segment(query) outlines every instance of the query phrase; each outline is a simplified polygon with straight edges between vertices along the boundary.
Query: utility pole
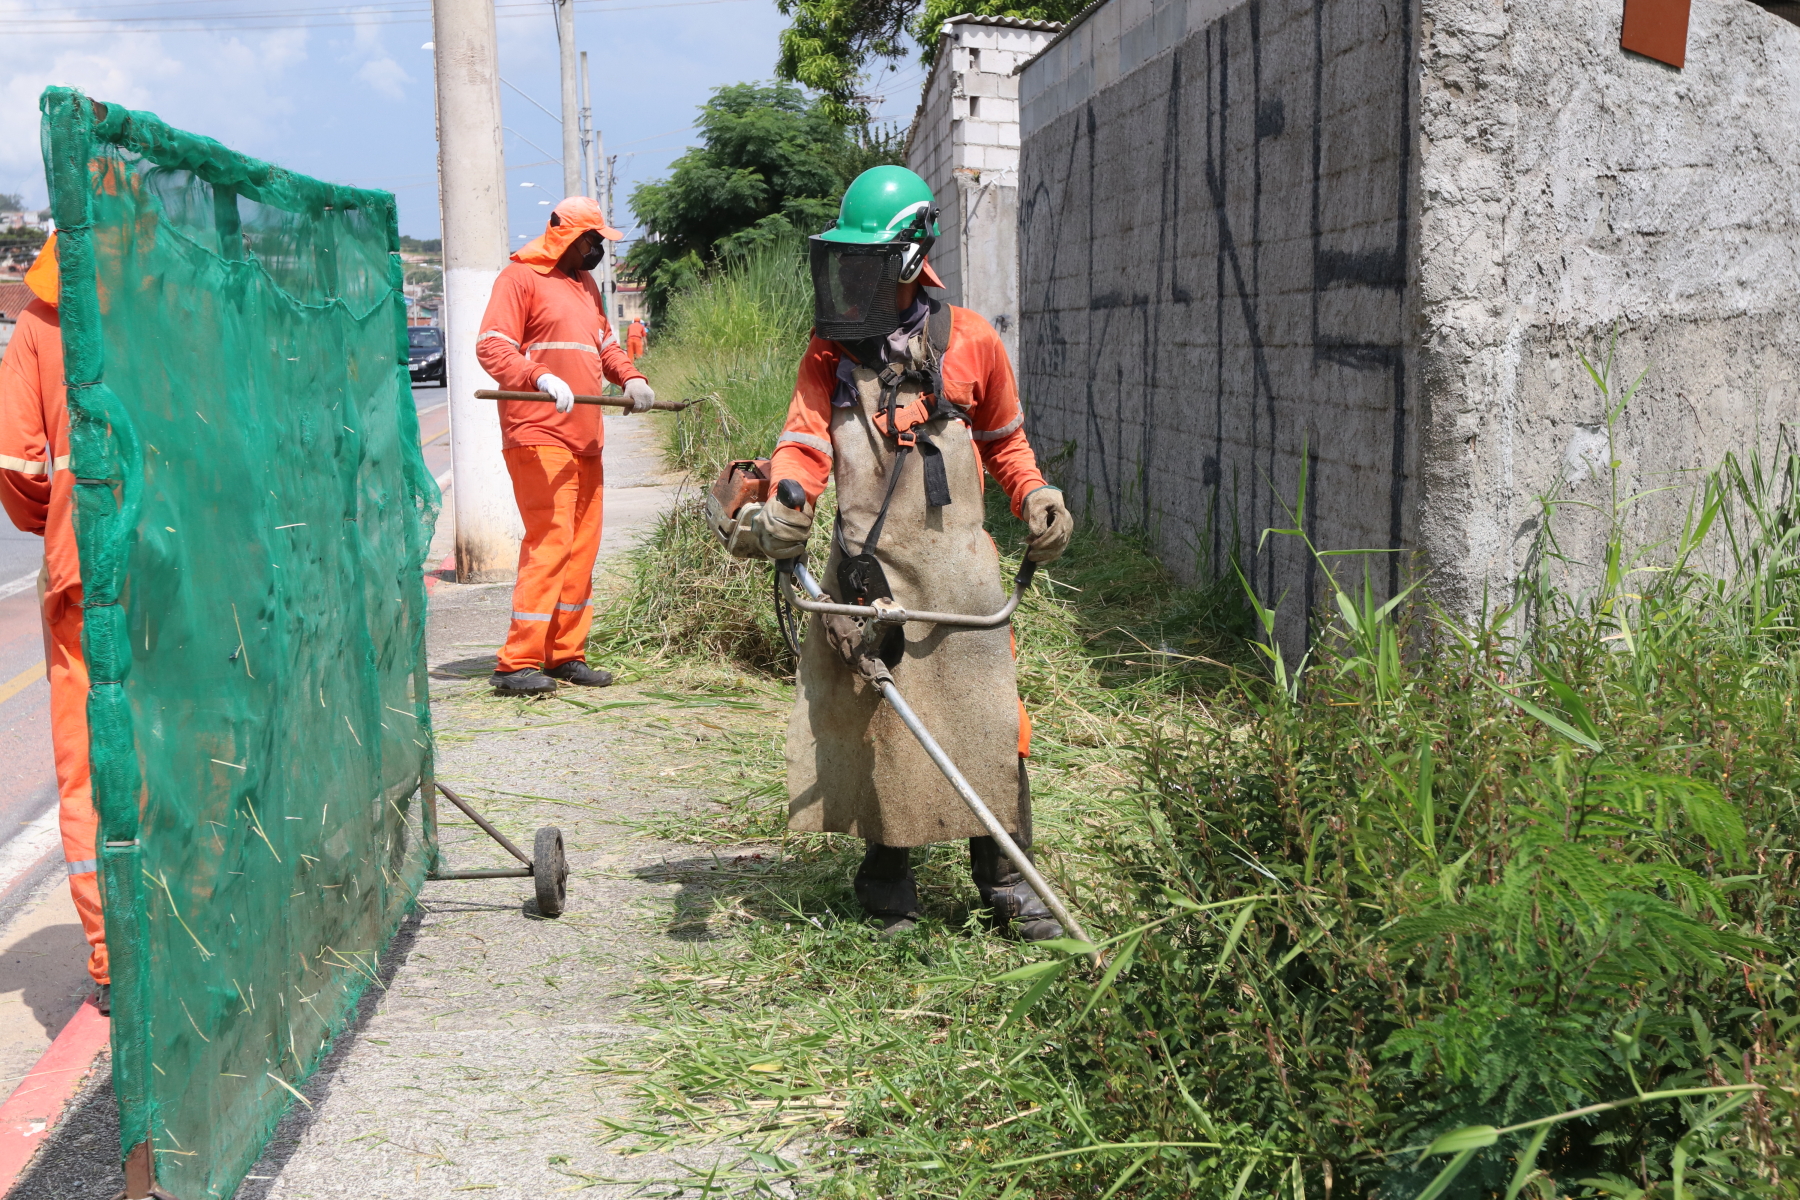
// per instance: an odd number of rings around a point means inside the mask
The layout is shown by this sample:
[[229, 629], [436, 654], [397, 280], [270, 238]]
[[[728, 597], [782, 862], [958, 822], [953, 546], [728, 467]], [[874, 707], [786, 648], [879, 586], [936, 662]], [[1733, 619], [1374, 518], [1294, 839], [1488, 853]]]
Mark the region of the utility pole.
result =
[[433, 0], [434, 55], [439, 149], [439, 185], [443, 242], [446, 387], [451, 426], [457, 577], [459, 582], [495, 582], [513, 579], [522, 529], [502, 456], [497, 405], [473, 396], [490, 382], [474, 355], [480, 321], [495, 281], [509, 255], [495, 19], [492, 0]]
[[576, 45], [573, 4], [575, 0], [554, 0], [556, 7], [556, 25], [560, 51], [562, 152], [564, 196], [583, 195], [581, 155], [582, 151], [576, 71]]
[[[582, 116], [586, 159], [591, 173], [584, 183], [584, 191], [599, 202], [609, 221], [616, 221], [612, 208], [610, 189], [607, 185], [606, 162], [603, 149], [603, 133], [595, 126], [592, 115], [587, 51], [580, 54]], [[604, 312], [610, 324], [617, 325], [617, 314], [614, 301], [615, 291], [612, 242], [604, 241], [600, 285]]]

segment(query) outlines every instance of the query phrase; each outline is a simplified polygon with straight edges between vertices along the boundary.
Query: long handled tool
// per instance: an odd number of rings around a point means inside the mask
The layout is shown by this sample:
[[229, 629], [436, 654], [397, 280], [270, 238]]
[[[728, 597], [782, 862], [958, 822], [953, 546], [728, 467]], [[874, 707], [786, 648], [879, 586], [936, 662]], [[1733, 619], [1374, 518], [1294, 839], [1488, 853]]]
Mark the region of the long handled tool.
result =
[[[1084, 942], [1093, 942], [1022, 849], [1015, 842], [916, 715], [890, 679], [878, 685], [885, 699], [1008, 859], [1020, 872], [1059, 920], [1067, 934]], [[894, 625], [918, 620], [959, 628], [993, 629], [1007, 622], [1029, 587], [1037, 565], [1028, 559], [1019, 568], [1012, 597], [995, 614], [980, 616], [905, 610], [896, 606], [845, 605], [829, 601], [804, 564], [797, 559], [777, 562], [777, 580], [785, 601], [804, 611], [860, 617]], [[797, 579], [809, 598], [802, 598], [793, 589]]]
[[[539, 401], [554, 402], [555, 397], [539, 391], [478, 390], [473, 394], [479, 399], [518, 401]], [[622, 408], [631, 408], [633, 403], [629, 398], [586, 395], [576, 395], [573, 400], [577, 404]], [[680, 412], [699, 401], [692, 400], [676, 402], [657, 400], [650, 406], [654, 410]]]

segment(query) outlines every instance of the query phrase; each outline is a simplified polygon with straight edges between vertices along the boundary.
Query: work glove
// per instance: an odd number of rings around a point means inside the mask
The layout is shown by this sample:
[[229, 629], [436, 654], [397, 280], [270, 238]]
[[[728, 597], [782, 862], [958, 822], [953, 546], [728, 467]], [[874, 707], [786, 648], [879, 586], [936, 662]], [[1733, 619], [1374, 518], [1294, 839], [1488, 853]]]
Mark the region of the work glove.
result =
[[650, 410], [655, 401], [655, 393], [644, 378], [640, 377], [627, 381], [624, 385], [625, 396], [633, 402], [628, 412], [639, 413]]
[[536, 389], [554, 397], [556, 412], [565, 414], [571, 411], [574, 405], [574, 393], [568, 384], [553, 374], [545, 373], [538, 378]]
[[[752, 507], [756, 509], [747, 522], [754, 533], [757, 546], [764, 556], [778, 561], [798, 557], [806, 549], [814, 516], [814, 506], [809, 503], [799, 510], [790, 508], [776, 499], [772, 498], [761, 506], [746, 506], [745, 513]], [[742, 511], [739, 522], [745, 522]]]
[[[891, 672], [878, 653], [881, 637], [870, 637], [870, 627], [872, 623], [862, 618], [839, 614], [822, 614], [821, 625], [827, 642], [857, 674], [873, 685], [892, 681]], [[877, 631], [883, 633], [892, 626], [877, 626]]]
[[763, 505], [760, 501], [742, 505], [735, 517], [727, 516], [719, 506], [717, 499], [709, 495], [705, 501], [708, 523], [733, 557], [741, 559], [753, 559], [766, 557], [759, 543], [756, 531], [756, 519]]
[[1029, 530], [1026, 555], [1029, 560], [1041, 564], [1053, 562], [1063, 554], [1069, 544], [1073, 530], [1073, 521], [1061, 490], [1045, 484], [1028, 494], [1021, 505], [1021, 515]]

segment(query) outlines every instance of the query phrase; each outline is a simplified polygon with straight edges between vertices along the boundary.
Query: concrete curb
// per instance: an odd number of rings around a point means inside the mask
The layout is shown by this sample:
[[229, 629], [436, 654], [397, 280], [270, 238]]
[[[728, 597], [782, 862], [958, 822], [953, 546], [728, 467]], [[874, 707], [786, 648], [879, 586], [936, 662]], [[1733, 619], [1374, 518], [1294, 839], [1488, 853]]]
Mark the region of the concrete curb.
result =
[[48, 1137], [110, 1036], [110, 1019], [99, 1012], [91, 999], [84, 1001], [31, 1071], [0, 1107], [0, 1195], [8, 1193], [32, 1158], [39, 1144]]

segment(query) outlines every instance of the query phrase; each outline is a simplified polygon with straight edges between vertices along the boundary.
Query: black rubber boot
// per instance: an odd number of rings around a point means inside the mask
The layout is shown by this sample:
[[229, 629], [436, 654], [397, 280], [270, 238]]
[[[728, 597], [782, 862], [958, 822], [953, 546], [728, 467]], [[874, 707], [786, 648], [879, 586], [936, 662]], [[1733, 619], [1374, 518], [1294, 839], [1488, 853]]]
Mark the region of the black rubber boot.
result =
[[909, 864], [909, 848], [888, 846], [868, 840], [865, 856], [854, 878], [854, 892], [866, 914], [881, 923], [881, 936], [892, 937], [912, 931], [920, 917], [915, 878]]
[[605, 687], [612, 684], [613, 676], [609, 671], [590, 667], [585, 661], [577, 659], [558, 665], [547, 670], [545, 674], [554, 679], [580, 686], [593, 687]]
[[98, 984], [94, 997], [95, 1007], [101, 1015], [110, 1015], [110, 984]]
[[[972, 878], [996, 925], [1003, 930], [1009, 929], [1024, 941], [1033, 942], [1062, 937], [1065, 933], [1060, 923], [1013, 863], [1004, 856], [993, 837], [970, 838], [969, 845]], [[1029, 844], [1022, 839], [1015, 839], [1030, 858]]]
[[536, 667], [527, 667], [509, 672], [495, 671], [491, 677], [491, 683], [496, 692], [504, 695], [525, 696], [540, 695], [555, 692], [557, 683]]

